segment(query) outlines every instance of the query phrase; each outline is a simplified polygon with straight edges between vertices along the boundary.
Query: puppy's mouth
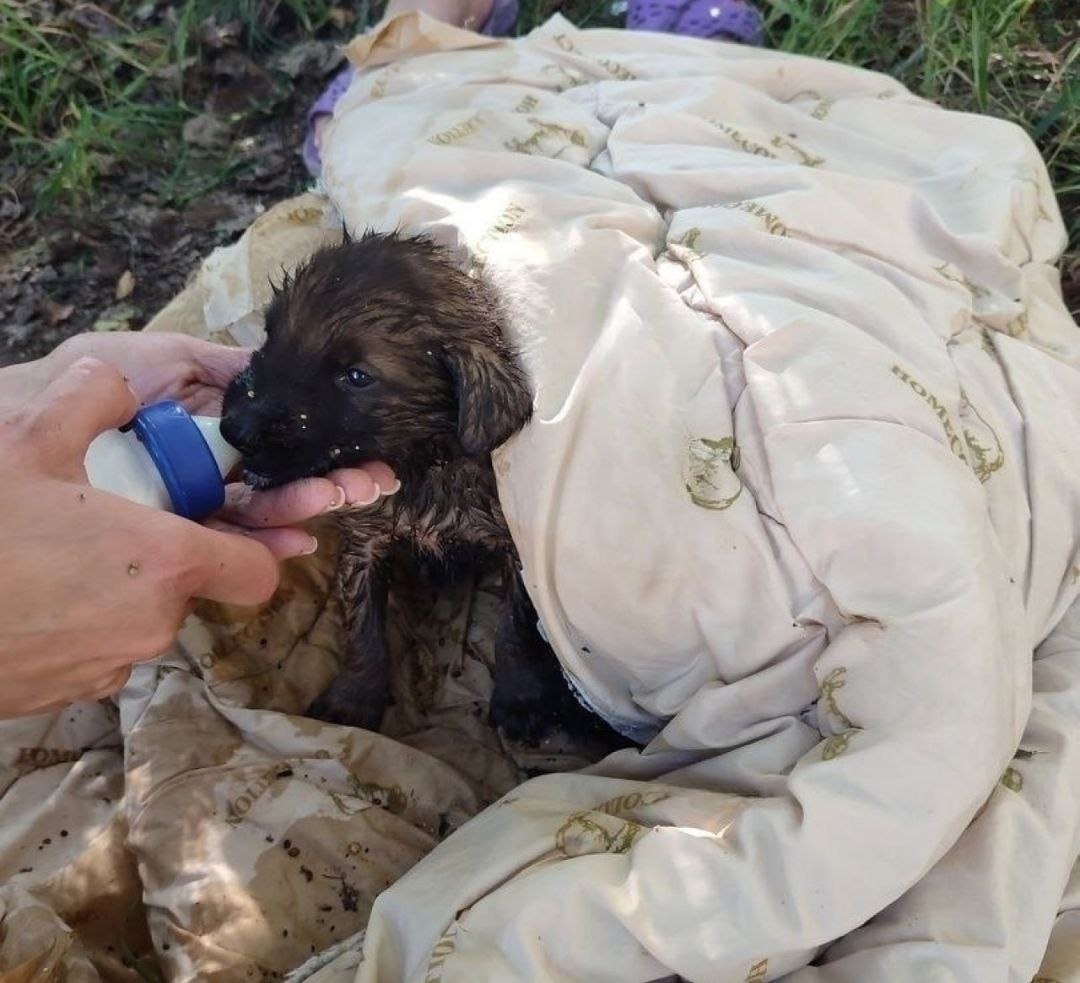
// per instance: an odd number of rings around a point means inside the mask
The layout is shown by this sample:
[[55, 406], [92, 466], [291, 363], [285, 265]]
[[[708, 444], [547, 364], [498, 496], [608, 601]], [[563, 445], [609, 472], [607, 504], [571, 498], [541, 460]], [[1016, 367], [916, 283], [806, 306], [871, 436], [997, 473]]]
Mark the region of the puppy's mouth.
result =
[[346, 464], [327, 456], [322, 456], [304, 461], [292, 459], [286, 462], [261, 455], [253, 455], [244, 458], [241, 465], [244, 482], [252, 488], [262, 490], [274, 488], [305, 478], [322, 476]]

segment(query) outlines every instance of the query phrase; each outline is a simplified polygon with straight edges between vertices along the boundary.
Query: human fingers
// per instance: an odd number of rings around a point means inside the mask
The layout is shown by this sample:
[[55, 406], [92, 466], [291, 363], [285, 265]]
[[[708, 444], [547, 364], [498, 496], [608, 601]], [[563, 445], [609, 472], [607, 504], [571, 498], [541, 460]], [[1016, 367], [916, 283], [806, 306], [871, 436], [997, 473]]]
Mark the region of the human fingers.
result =
[[114, 367], [95, 358], [81, 358], [65, 370], [34, 399], [20, 416], [26, 437], [35, 451], [55, 464], [64, 464], [60, 471], [69, 472], [72, 462], [80, 472], [86, 450], [95, 437], [106, 431], [123, 425], [130, 421], [137, 409], [136, 398], [119, 371]]
[[[346, 490], [326, 478], [306, 478], [269, 490], [254, 490], [239, 484], [227, 486], [226, 505], [216, 518], [255, 529], [293, 525], [342, 507], [347, 502]], [[376, 488], [372, 500], [378, 497]]]
[[273, 553], [264, 545], [252, 537], [177, 519], [177, 523], [184, 528], [177, 531], [175, 567], [177, 583], [187, 596], [243, 606], [257, 605], [266, 601], [273, 595], [281, 575]]
[[318, 542], [316, 538], [302, 529], [291, 526], [271, 527], [263, 529], [255, 529], [230, 523], [217, 518], [206, 521], [207, 527], [216, 531], [233, 535], [246, 537], [266, 547], [278, 561], [312, 554], [318, 549]]
[[396, 493], [400, 488], [400, 482], [389, 465], [379, 461], [371, 461], [361, 465], [337, 470], [329, 473], [326, 478], [346, 490], [346, 503], [351, 506], [360, 506], [371, 504], [369, 482], [375, 485], [380, 495], [386, 496]]

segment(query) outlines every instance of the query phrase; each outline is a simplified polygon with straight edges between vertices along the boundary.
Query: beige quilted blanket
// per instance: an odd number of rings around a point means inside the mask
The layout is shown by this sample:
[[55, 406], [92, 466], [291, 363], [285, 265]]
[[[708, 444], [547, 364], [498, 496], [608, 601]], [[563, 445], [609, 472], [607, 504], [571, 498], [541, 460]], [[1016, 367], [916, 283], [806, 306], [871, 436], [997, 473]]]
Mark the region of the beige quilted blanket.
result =
[[334, 671], [341, 615], [329, 590], [334, 550], [291, 568], [280, 595], [263, 611], [201, 609], [170, 654], [138, 670], [119, 702], [2, 726], [0, 968], [15, 978], [277, 979], [370, 983], [512, 981], [693, 981], [1080, 980], [1080, 876], [1069, 881], [1080, 841], [1080, 336], [1061, 304], [1054, 265], [1065, 237], [1044, 169], [1027, 137], [1009, 124], [937, 110], [882, 76], [779, 54], [671, 37], [577, 31], [558, 18], [520, 42], [491, 41], [408, 15], [353, 43], [349, 55], [362, 70], [329, 131], [322, 188], [269, 211], [235, 247], [218, 252], [153, 326], [255, 344], [267, 270], [295, 262], [348, 225], [430, 231], [503, 287], [537, 392], [536, 421], [497, 455], [500, 490], [545, 631], [582, 696], [647, 747], [577, 771], [521, 782], [526, 766], [582, 767], [568, 752], [529, 760], [504, 749], [483, 722], [496, 584], [479, 583], [439, 598], [402, 579], [393, 602], [397, 707], [382, 736], [323, 726], [295, 715]]

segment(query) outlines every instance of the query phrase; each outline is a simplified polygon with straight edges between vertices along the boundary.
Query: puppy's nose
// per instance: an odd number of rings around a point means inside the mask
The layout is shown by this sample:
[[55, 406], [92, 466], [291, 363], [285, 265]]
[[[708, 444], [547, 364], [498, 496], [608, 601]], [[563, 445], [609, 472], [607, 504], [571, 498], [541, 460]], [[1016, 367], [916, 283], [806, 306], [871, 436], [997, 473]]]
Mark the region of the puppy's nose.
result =
[[251, 455], [270, 444], [277, 444], [281, 442], [281, 414], [274, 408], [258, 402], [249, 402], [236, 410], [225, 414], [221, 424], [221, 435], [232, 445], [246, 455]]
[[246, 455], [250, 454], [254, 451], [257, 435], [251, 422], [234, 415], [229, 415], [222, 418], [220, 430], [222, 435], [228, 443]]

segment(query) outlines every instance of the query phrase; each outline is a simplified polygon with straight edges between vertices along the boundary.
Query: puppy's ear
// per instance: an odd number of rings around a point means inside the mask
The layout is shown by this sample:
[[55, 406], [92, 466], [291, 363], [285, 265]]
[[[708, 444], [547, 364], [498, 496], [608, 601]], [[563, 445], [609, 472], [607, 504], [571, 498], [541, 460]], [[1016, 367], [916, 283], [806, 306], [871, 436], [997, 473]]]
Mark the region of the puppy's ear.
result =
[[532, 397], [524, 374], [510, 351], [504, 345], [470, 341], [456, 341], [451, 345], [445, 346], [440, 355], [454, 383], [458, 405], [458, 434], [461, 445], [467, 454], [478, 456], [490, 453], [526, 424], [532, 414]]

